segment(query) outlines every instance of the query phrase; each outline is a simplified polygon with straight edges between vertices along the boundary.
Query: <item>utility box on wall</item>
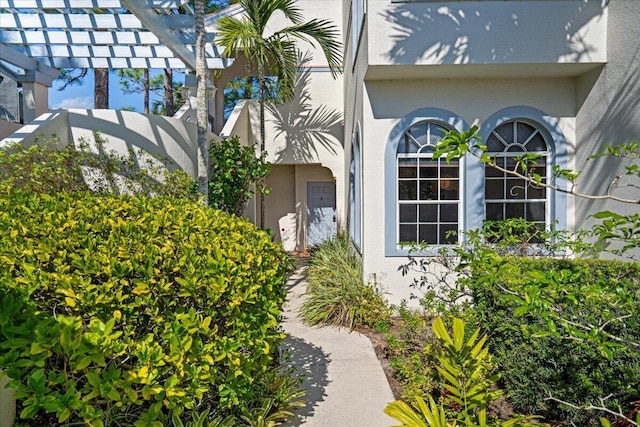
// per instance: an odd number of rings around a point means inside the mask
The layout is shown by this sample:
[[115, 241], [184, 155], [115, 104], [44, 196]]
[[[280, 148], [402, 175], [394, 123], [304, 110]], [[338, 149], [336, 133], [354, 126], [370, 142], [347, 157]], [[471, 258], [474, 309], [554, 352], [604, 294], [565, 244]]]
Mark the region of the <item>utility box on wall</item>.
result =
[[295, 251], [296, 247], [296, 213], [289, 213], [279, 219], [279, 231], [283, 249], [288, 252]]

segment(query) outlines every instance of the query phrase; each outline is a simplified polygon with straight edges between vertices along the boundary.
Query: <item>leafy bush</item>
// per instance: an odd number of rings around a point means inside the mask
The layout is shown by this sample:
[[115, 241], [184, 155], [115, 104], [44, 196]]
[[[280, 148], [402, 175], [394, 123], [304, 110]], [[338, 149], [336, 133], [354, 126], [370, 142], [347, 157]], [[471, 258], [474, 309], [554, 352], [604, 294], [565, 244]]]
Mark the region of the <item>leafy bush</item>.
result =
[[185, 412], [212, 410], [221, 416], [241, 414], [241, 402], [260, 401], [265, 395], [264, 385], [283, 336], [278, 326], [285, 294], [284, 252], [246, 221], [184, 200], [167, 198], [42, 195], [11, 191], [0, 193], [0, 368], [10, 379], [9, 386], [14, 389], [20, 418], [34, 425], [55, 425], [59, 423], [85, 423], [95, 426], [112, 425], [163, 426], [163, 420]]
[[329, 324], [339, 326], [345, 326], [352, 329], [359, 326], [374, 326], [378, 321], [386, 319], [390, 316], [390, 310], [384, 299], [373, 286], [363, 282], [361, 260], [354, 255], [350, 249], [348, 237], [340, 235], [334, 239], [330, 239], [317, 246], [313, 253], [307, 275], [307, 297], [300, 311], [302, 318], [312, 325], [319, 324]]
[[432, 396], [428, 395], [429, 405], [419, 396], [413, 398], [417, 411], [402, 401], [394, 401], [385, 408], [385, 413], [409, 427], [433, 427], [476, 426], [480, 427], [497, 426], [508, 427], [541, 426], [546, 425], [533, 422], [534, 416], [514, 415], [507, 421], [491, 420], [488, 414], [488, 406], [503, 394], [503, 391], [492, 388], [499, 375], [492, 374], [492, 357], [485, 345], [488, 336], [479, 337], [480, 329], [476, 329], [470, 337], [466, 338], [464, 321], [458, 318], [453, 319], [452, 335], [447, 330], [441, 317], [434, 319], [432, 328], [440, 346], [436, 348], [438, 364], [437, 370], [442, 378], [440, 384], [444, 392], [438, 406]]
[[209, 206], [240, 216], [243, 214], [248, 200], [253, 197], [254, 193], [268, 194], [268, 190], [264, 185], [270, 170], [270, 164], [262, 158], [257, 157], [254, 146], [242, 146], [237, 135], [230, 138], [211, 143], [209, 154], [210, 158], [209, 189]]
[[35, 145], [25, 147], [16, 143], [0, 149], [0, 188], [16, 188], [31, 192], [55, 194], [63, 191], [70, 192], [91, 192], [107, 195], [130, 194], [159, 195], [167, 195], [178, 198], [196, 199], [194, 181], [182, 170], [169, 171], [167, 162], [157, 158], [141, 150], [130, 150], [128, 156], [105, 149], [106, 140], [97, 131], [94, 135], [97, 151], [92, 151], [88, 142], [84, 140], [79, 141], [77, 146], [72, 143], [64, 145], [54, 136], [37, 140]]
[[620, 405], [627, 414], [630, 410], [629, 403], [640, 398], [640, 352], [637, 347], [640, 342], [640, 264], [600, 260], [581, 260], [537, 259], [493, 256], [472, 264], [472, 275], [464, 283], [472, 292], [474, 304], [473, 314], [480, 326], [490, 334], [490, 345], [502, 373], [501, 385], [510, 392], [510, 401], [518, 411], [543, 413], [548, 420], [561, 420], [578, 425], [595, 425], [601, 413], [581, 411], [561, 404], [559, 399], [577, 406], [600, 405], [600, 398], [607, 398], [603, 403], [614, 410]]

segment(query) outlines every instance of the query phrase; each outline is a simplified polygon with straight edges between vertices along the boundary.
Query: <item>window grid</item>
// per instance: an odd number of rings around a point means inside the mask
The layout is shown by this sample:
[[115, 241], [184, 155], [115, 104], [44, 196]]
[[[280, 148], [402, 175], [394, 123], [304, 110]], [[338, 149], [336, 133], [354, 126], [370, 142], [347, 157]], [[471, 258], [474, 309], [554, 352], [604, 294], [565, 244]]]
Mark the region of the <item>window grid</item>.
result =
[[[485, 219], [490, 220], [501, 220], [513, 218], [523, 218], [544, 227], [548, 222], [548, 190], [487, 165], [485, 165]], [[516, 170], [516, 157], [525, 153], [535, 153], [541, 156], [530, 171], [541, 176], [541, 182], [546, 183], [548, 172], [548, 160], [549, 154], [547, 144], [539, 130], [529, 124], [516, 120], [502, 124], [493, 130], [487, 141], [488, 153], [494, 160], [498, 166], [508, 170]], [[520, 168], [517, 172], [524, 173]]]
[[[396, 167], [398, 180], [397, 195], [397, 242], [403, 244], [421, 242], [438, 245], [453, 244], [457, 242], [460, 217], [460, 172], [459, 159], [453, 159], [449, 164], [443, 159], [433, 159], [432, 154], [438, 141], [443, 138], [447, 129], [436, 123], [424, 122], [413, 126], [405, 132], [403, 139], [398, 146], [397, 163]], [[456, 233], [449, 235], [450, 230]]]

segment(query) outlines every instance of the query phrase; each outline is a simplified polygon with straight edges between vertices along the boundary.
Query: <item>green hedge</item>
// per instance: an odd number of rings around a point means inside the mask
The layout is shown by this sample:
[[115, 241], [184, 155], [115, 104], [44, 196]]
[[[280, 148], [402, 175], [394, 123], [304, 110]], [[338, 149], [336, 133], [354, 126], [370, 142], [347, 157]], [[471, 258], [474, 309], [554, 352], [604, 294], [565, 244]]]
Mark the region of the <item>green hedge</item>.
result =
[[246, 221], [187, 201], [168, 198], [71, 196], [62, 194], [52, 196], [12, 192], [0, 194], [0, 367], [11, 379], [10, 385], [16, 392], [19, 416], [32, 425], [54, 425], [59, 422], [85, 422], [94, 426], [109, 425], [162, 426], [167, 416], [194, 408], [234, 413], [242, 400], [260, 398], [257, 384], [276, 358], [278, 346], [284, 336], [278, 326], [285, 295], [285, 254], [269, 238]]
[[623, 321], [609, 323], [605, 330], [625, 340], [637, 342], [640, 335], [640, 264], [600, 260], [568, 260], [509, 257], [480, 262], [467, 284], [472, 291], [475, 304], [473, 315], [489, 337], [488, 343], [500, 369], [502, 386], [509, 392], [509, 400], [518, 412], [543, 414], [547, 420], [564, 420], [565, 425], [598, 425], [596, 419], [604, 413], [577, 411], [546, 398], [550, 396], [579, 405], [600, 404], [599, 398], [610, 396], [606, 403], [616, 410], [618, 403], [628, 410], [629, 403], [640, 398], [640, 355], [635, 348], [622, 346], [614, 351], [611, 358], [604, 357], [598, 346], [579, 340], [568, 338], [561, 330], [556, 334], [539, 334], [550, 329], [548, 320], [533, 310], [522, 316], [514, 316], [516, 304], [504, 289], [523, 295], [526, 286], [537, 282], [545, 297], [555, 301], [555, 309], [566, 318], [597, 325], [606, 317], [630, 316]]

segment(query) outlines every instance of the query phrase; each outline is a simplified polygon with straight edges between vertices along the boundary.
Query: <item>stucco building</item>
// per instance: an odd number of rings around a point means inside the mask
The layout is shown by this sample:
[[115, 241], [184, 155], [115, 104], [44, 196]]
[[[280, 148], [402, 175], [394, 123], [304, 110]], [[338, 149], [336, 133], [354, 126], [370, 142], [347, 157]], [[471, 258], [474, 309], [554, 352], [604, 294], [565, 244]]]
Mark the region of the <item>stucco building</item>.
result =
[[[577, 189], [584, 194], [603, 194], [622, 168], [616, 160], [586, 160], [609, 144], [627, 143], [640, 137], [640, 4], [635, 0], [430, 0], [298, 0], [305, 19], [327, 19], [335, 22], [344, 44], [344, 74], [334, 80], [319, 49], [303, 43], [294, 102], [268, 108], [266, 150], [273, 165], [268, 184], [273, 190], [266, 200], [266, 224], [287, 250], [302, 251], [339, 229], [346, 231], [363, 261], [365, 278], [375, 275], [392, 302], [397, 303], [410, 295], [409, 278], [402, 276], [397, 267], [407, 262], [407, 244], [424, 240], [436, 248], [457, 242], [465, 231], [479, 227], [485, 219], [522, 217], [547, 227], [553, 224], [571, 230], [593, 226], [592, 214], [606, 208], [623, 213], [637, 213], [637, 206], [568, 197], [563, 193], [526, 186], [516, 179], [487, 169], [471, 155], [450, 162], [432, 160], [433, 147], [448, 129], [468, 130], [476, 124], [485, 145], [507, 167], [515, 155], [530, 152], [541, 155], [537, 171], [549, 180], [554, 167], [584, 170]], [[90, 135], [96, 126], [124, 150], [134, 141], [174, 159], [176, 164], [195, 174], [195, 124], [171, 121], [180, 119], [140, 118], [134, 113], [80, 110], [39, 116], [36, 132], [45, 130], [70, 137]], [[254, 144], [259, 134], [258, 107], [252, 102], [241, 102], [224, 123], [222, 90], [233, 77], [251, 73], [240, 57], [232, 63], [212, 56], [210, 62], [225, 71], [212, 80], [219, 90], [210, 104], [215, 133], [224, 136], [237, 134], [245, 144]], [[128, 43], [126, 50], [142, 57], [110, 59], [106, 66], [132, 66], [134, 58], [151, 67], [160, 59], [135, 46], [144, 39], [160, 43], [148, 33], [140, 33], [137, 40], [108, 38], [107, 43]], [[49, 58], [50, 65], [80, 61], [88, 66], [98, 64], [96, 57]], [[214, 35], [217, 16], [243, 13], [236, 5], [206, 20], [208, 31]], [[190, 63], [189, 55], [168, 56], [161, 64]], [[174, 31], [165, 20], [151, 26], [154, 33]], [[246, 212], [254, 222], [260, 216], [257, 199]], [[289, 24], [276, 15], [268, 26], [273, 29]], [[168, 46], [175, 53], [181, 45], [178, 39]], [[11, 31], [6, 31], [1, 42], [11, 43]], [[625, 186], [625, 195], [640, 198]], [[121, 131], [136, 133], [136, 137], [117, 134]], [[192, 116], [188, 111], [181, 111], [181, 119]], [[144, 9], [131, 2], [125, 3], [136, 9]], [[113, 46], [105, 52], [121, 52]], [[136, 11], [143, 17], [149, 10]], [[30, 30], [29, 38], [40, 33]]]
[[[584, 170], [577, 189], [584, 194], [603, 194], [622, 168], [618, 161], [586, 160], [609, 144], [628, 143], [640, 137], [640, 3], [634, 0], [464, 1], [386, 0], [300, 1], [306, 18], [330, 18], [340, 26], [344, 42], [344, 72], [340, 79], [332, 80], [317, 51], [301, 68], [299, 96], [294, 103], [277, 108], [268, 119], [267, 151], [275, 165], [269, 182], [274, 191], [267, 199], [267, 226], [277, 230], [289, 249], [302, 250], [316, 239], [314, 234], [331, 228], [332, 221], [349, 234], [354, 246], [363, 259], [365, 277], [375, 275], [392, 302], [397, 303], [410, 295], [409, 281], [397, 268], [408, 260], [406, 244], [426, 240], [434, 249], [457, 242], [465, 231], [480, 227], [484, 219], [525, 218], [539, 224], [573, 230], [593, 226], [592, 214], [605, 208], [624, 213], [637, 212], [637, 206], [574, 198], [563, 193], [524, 185], [521, 181], [487, 168], [471, 155], [448, 163], [431, 159], [433, 148], [447, 129], [468, 130], [476, 124], [483, 141], [504, 166], [512, 165], [513, 157], [527, 152], [541, 155], [537, 172], [550, 180], [554, 167]], [[324, 194], [330, 198], [335, 185], [335, 207], [313, 199]], [[305, 126], [313, 118], [333, 114], [325, 125]], [[257, 122], [249, 120], [243, 129], [256, 129]], [[232, 120], [227, 122], [226, 133], [235, 133]], [[615, 190], [629, 195], [629, 187]], [[558, 179], [558, 184], [567, 189], [568, 183]]]

